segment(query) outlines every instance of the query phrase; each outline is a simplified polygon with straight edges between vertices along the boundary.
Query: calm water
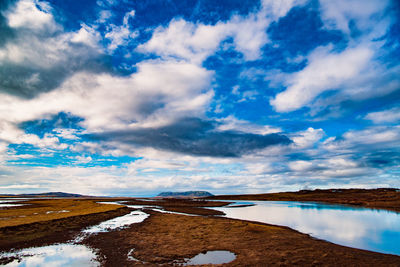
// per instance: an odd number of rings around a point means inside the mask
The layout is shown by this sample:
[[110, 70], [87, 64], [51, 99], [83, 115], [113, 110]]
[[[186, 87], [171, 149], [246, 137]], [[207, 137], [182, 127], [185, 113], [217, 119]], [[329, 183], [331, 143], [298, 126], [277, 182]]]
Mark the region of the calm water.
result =
[[22, 202], [20, 201], [30, 200], [27, 198], [0, 198], [0, 208], [5, 207], [15, 207], [27, 205], [29, 204], [16, 204], [16, 202]]
[[46, 246], [42, 247], [30, 248], [22, 250], [17, 253], [7, 253], [0, 256], [18, 256], [22, 259], [20, 261], [16, 260], [12, 262], [5, 265], [6, 266], [30, 267], [49, 266], [55, 267], [72, 266], [100, 266], [99, 262], [94, 260], [95, 256], [92, 250], [82, 245], [64, 244], [56, 244], [58, 245]]
[[93, 233], [106, 232], [111, 230], [123, 228], [128, 226], [134, 223], [139, 223], [145, 220], [149, 215], [141, 211], [132, 211], [132, 212], [126, 215], [114, 218], [103, 222], [97, 225], [84, 230], [83, 229], [83, 233]]
[[232, 261], [236, 258], [235, 254], [229, 251], [225, 251], [222, 250], [218, 251], [208, 251], [205, 253], [201, 253], [190, 259], [187, 259], [184, 265], [193, 265], [212, 264], [219, 264], [228, 263]]
[[286, 226], [311, 235], [317, 238], [326, 240], [337, 244], [379, 252], [400, 255], [400, 213], [362, 208], [354, 208], [346, 206], [314, 203], [291, 202], [275, 201], [251, 201], [257, 205], [248, 207], [230, 207], [214, 208], [225, 213], [226, 217], [267, 223]]
[[101, 232], [105, 232], [126, 227], [134, 223], [139, 223], [146, 219], [149, 215], [141, 211], [132, 211], [131, 213], [105, 221], [97, 225], [88, 228], [82, 231], [81, 235], [77, 236], [71, 243], [57, 244], [56, 245], [39, 247], [25, 249], [13, 252], [0, 254], [0, 258], [5, 257], [16, 256], [20, 258], [20, 261], [16, 260], [10, 263], [6, 264], [6, 266], [16, 266], [20, 267], [35, 266], [97, 266], [101, 264], [95, 260], [96, 256], [92, 250], [83, 245], [74, 244], [81, 241], [90, 235]]

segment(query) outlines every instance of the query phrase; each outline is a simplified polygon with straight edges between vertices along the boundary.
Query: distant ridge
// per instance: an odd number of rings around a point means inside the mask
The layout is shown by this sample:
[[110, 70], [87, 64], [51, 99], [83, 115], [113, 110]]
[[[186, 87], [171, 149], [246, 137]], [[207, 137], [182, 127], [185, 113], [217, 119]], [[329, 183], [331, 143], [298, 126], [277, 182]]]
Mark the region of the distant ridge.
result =
[[77, 194], [68, 193], [62, 192], [46, 192], [44, 193], [26, 194], [0, 194], [0, 196], [15, 197], [62, 197], [66, 198], [71, 197], [86, 197], [88, 196]]
[[163, 192], [157, 195], [157, 197], [161, 197], [178, 198], [190, 198], [205, 197], [209, 197], [214, 195], [206, 191], [186, 191], [184, 192]]

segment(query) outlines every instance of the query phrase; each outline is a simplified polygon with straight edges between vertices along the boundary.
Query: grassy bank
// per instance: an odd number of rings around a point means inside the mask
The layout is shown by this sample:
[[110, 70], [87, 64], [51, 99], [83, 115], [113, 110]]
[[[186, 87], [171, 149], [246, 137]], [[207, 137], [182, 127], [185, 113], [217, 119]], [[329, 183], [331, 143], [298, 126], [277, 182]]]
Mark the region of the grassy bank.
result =
[[[153, 266], [157, 264], [164, 264], [168, 265], [175, 261], [192, 257], [199, 253], [210, 250], [229, 250], [237, 255], [236, 260], [225, 266], [342, 266], [400, 266], [400, 257], [345, 247], [315, 239], [305, 234], [300, 233], [289, 228], [258, 223], [215, 217], [188, 216], [151, 212], [151, 216], [142, 223], [133, 225], [126, 229], [105, 233], [101, 233], [86, 240], [85, 244], [97, 249], [104, 266]], [[128, 260], [128, 253], [139, 261]]]
[[380, 189], [343, 189], [313, 190], [304, 190], [296, 192], [284, 192], [280, 193], [258, 194], [234, 195], [222, 195], [210, 197], [207, 199], [232, 200], [248, 200], [281, 201], [302, 201], [323, 202], [327, 203], [360, 206], [369, 208], [384, 209], [400, 212], [400, 191], [397, 189], [386, 189], [382, 188]]

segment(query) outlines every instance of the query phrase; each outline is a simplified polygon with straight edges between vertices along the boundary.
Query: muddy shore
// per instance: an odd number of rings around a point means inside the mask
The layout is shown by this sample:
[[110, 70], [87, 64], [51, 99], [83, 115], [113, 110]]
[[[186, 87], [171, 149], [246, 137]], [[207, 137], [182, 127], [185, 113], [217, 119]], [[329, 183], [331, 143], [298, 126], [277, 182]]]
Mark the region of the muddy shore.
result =
[[96, 225], [104, 221], [127, 214], [131, 211], [131, 209], [124, 207], [104, 212], [82, 215], [74, 216], [58, 219], [56, 219], [12, 226], [2, 227], [0, 229], [0, 252], [9, 251], [12, 249], [17, 249], [31, 247], [48, 245], [56, 243], [66, 242], [72, 239], [85, 228], [94, 225]]
[[223, 212], [207, 208], [212, 207], [220, 207], [225, 206], [229, 204], [229, 202], [217, 201], [208, 201], [200, 199], [193, 200], [185, 199], [178, 199], [168, 198], [166, 199], [156, 199], [152, 201], [134, 200], [126, 201], [125, 204], [132, 205], [155, 206], [162, 207], [166, 211], [176, 212], [197, 215], [207, 216], [224, 215]]
[[248, 200], [271, 201], [300, 201], [321, 202], [326, 203], [347, 205], [378, 209], [382, 209], [400, 212], [400, 190], [391, 188], [382, 188], [378, 189], [337, 189], [319, 190], [321, 189], [313, 190], [303, 190], [296, 192], [284, 192], [280, 193], [258, 194], [236, 195], [222, 195], [209, 197], [206, 199], [223, 200]]
[[[223, 266], [361, 266], [400, 266], [400, 256], [377, 253], [346, 247], [319, 240], [285, 227], [218, 217], [215, 210], [206, 208], [224, 206], [228, 202], [220, 202], [200, 200], [195, 201], [170, 199], [151, 201], [128, 199], [124, 199], [126, 204], [135, 205], [158, 206], [166, 210], [202, 216], [189, 216], [146, 210], [151, 216], [141, 223], [133, 224], [127, 228], [103, 233], [94, 234], [83, 240], [82, 243], [96, 250], [98, 255], [98, 260], [105, 266], [153, 266], [157, 264], [168, 266], [181, 262], [198, 254], [210, 250], [227, 250], [236, 254], [237, 258], [232, 262]], [[109, 219], [129, 213], [131, 209], [114, 205], [104, 205], [108, 211], [74, 216], [0, 228], [0, 251], [7, 251], [11, 249], [48, 245], [73, 239], [82, 229]], [[0, 264], [4, 263], [13, 259], [0, 259]]]
[[[187, 258], [191, 258], [199, 253], [211, 250], [227, 250], [236, 254], [237, 258], [232, 262], [223, 266], [400, 266], [400, 257], [350, 248], [315, 239], [286, 227], [216, 217], [188, 216], [147, 211], [152, 215], [142, 223], [133, 225], [123, 230], [104, 233], [100, 233], [85, 240], [84, 244], [98, 250], [100, 260], [104, 266], [153, 266], [157, 264], [168, 266]], [[128, 254], [136, 260], [128, 259]]]

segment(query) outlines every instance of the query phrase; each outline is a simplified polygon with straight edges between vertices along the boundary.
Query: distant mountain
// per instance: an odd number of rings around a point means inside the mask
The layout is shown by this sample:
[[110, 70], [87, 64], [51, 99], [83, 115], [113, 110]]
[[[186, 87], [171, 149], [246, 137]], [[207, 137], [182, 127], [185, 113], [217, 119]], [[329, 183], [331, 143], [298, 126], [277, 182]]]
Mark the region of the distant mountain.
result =
[[21, 197], [62, 197], [66, 198], [71, 197], [86, 197], [86, 196], [78, 194], [67, 193], [63, 192], [45, 192], [45, 193], [27, 194], [0, 194], [0, 196], [4, 196]]
[[187, 191], [185, 192], [163, 192], [157, 195], [157, 197], [161, 197], [178, 198], [190, 198], [207, 197], [212, 196], [214, 195], [206, 191]]

